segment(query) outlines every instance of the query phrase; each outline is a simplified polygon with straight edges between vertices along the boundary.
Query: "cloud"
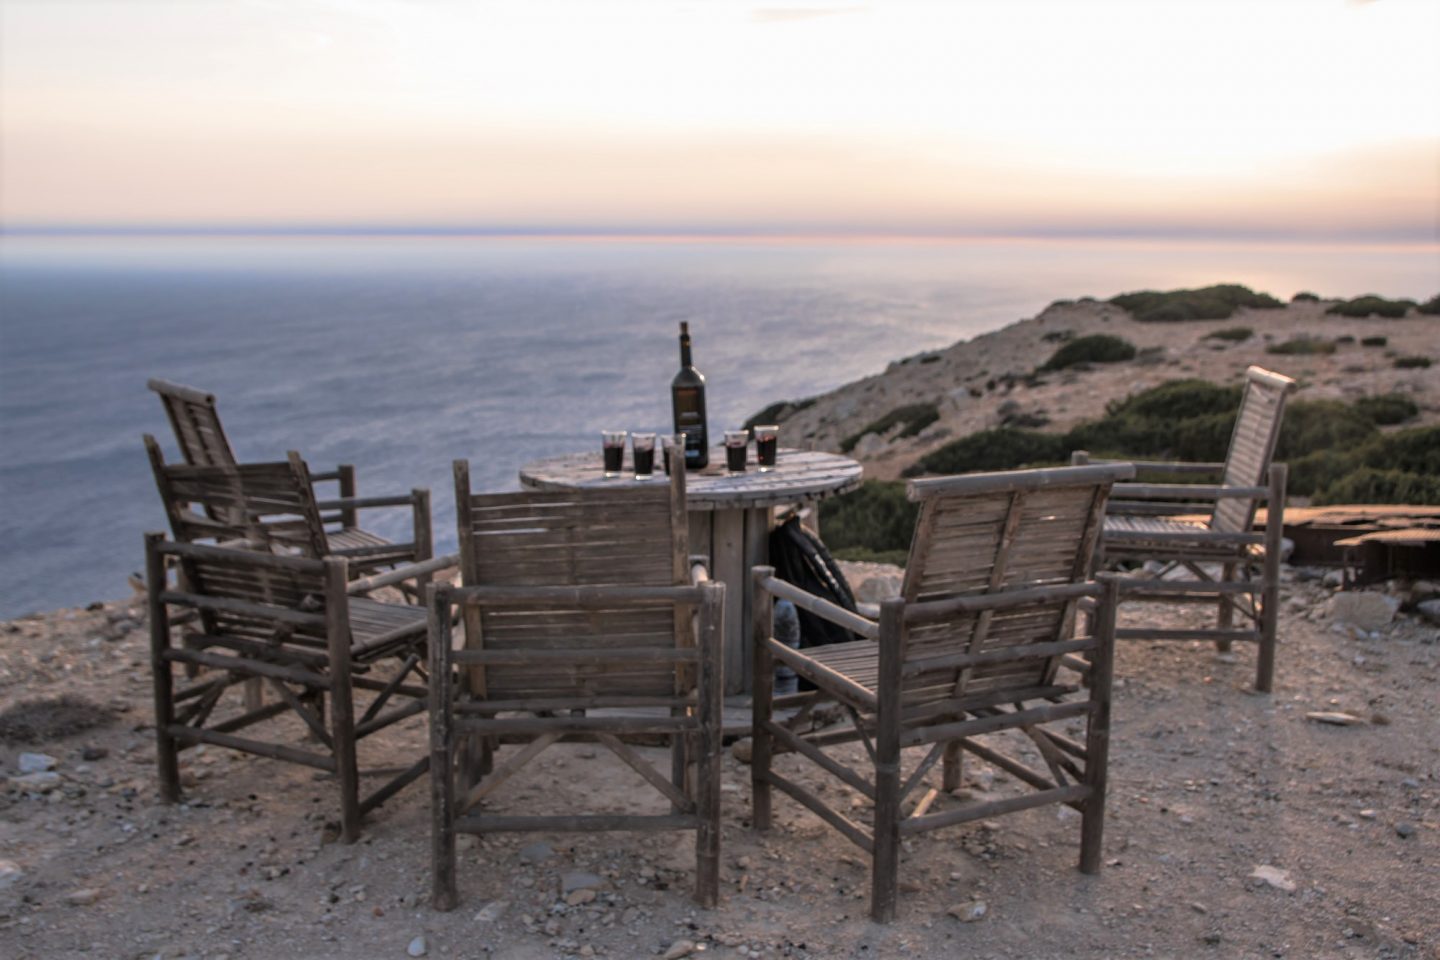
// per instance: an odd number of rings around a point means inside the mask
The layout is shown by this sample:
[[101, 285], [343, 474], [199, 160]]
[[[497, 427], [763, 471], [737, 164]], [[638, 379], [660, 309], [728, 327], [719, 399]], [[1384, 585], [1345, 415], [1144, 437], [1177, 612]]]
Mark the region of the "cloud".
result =
[[824, 18], [863, 12], [866, 8], [862, 6], [847, 6], [843, 7], [766, 7], [753, 9], [751, 16], [752, 21], [762, 23], [771, 23], [792, 22]]

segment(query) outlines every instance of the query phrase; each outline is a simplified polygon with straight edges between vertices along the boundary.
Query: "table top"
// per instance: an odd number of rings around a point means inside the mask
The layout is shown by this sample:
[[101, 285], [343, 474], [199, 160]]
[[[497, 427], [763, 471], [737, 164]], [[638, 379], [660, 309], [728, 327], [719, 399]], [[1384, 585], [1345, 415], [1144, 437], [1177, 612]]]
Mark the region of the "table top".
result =
[[[712, 448], [709, 467], [687, 474], [687, 508], [692, 511], [763, 508], [818, 500], [853, 490], [861, 484], [862, 465], [851, 458], [829, 453], [780, 448], [775, 469], [759, 473], [751, 450], [746, 472], [730, 476], [724, 468], [724, 448]], [[587, 453], [555, 456], [527, 463], [520, 471], [521, 485], [533, 489], [568, 489], [667, 482], [664, 472], [659, 470], [649, 481], [635, 481], [628, 472], [620, 478], [604, 478], [599, 450]]]

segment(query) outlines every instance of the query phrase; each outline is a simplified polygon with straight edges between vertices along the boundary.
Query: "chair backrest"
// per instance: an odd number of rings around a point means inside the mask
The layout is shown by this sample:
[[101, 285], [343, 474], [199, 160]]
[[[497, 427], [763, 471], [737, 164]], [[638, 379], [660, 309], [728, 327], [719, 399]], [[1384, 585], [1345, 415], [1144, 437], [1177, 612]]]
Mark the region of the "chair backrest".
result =
[[[1111, 484], [1134, 475], [1134, 466], [1127, 463], [943, 477], [910, 481], [909, 496], [921, 504], [900, 595], [910, 604], [1084, 584], [1091, 575], [1093, 558]], [[1078, 597], [1057, 589], [1057, 595], [999, 609], [959, 613], [941, 620], [914, 623], [906, 632], [905, 660], [912, 665], [903, 684], [902, 701], [907, 705], [1005, 689], [1029, 689], [1050, 683], [1059, 655], [1005, 660], [959, 668], [952, 665], [925, 669], [920, 662], [960, 654], [993, 653], [1004, 648], [1066, 640], [1073, 625]]]
[[182, 542], [211, 541], [217, 543], [240, 540], [293, 549], [317, 560], [329, 553], [328, 541], [304, 461], [294, 452], [281, 462], [211, 465], [167, 464], [157, 440], [148, 434], [143, 437], [156, 482], [175, 539]]
[[146, 385], [160, 397], [186, 463], [195, 466], [221, 466], [236, 464], [236, 459], [218, 416], [214, 395], [193, 388], [160, 379], [150, 379]]
[[[681, 586], [688, 583], [688, 542], [683, 469], [669, 481], [558, 491], [476, 494], [470, 490], [468, 460], [454, 462], [462, 580], [463, 586]], [[668, 604], [645, 608], [585, 609], [551, 606], [466, 609], [466, 646], [491, 650], [581, 650], [589, 648], [671, 649], [694, 645], [684, 617]], [[674, 663], [657, 660], [603, 668], [572, 664], [559, 669], [552, 663], [490, 665], [471, 673], [472, 693], [498, 699], [581, 698], [599, 695], [674, 696], [678, 681]]]
[[[1250, 487], [1265, 486], [1270, 465], [1278, 440], [1286, 398], [1297, 386], [1292, 378], [1252, 365], [1246, 372], [1246, 383], [1225, 463], [1221, 485]], [[1253, 524], [1258, 502], [1256, 498], [1223, 498], [1218, 500], [1210, 521], [1211, 529], [1230, 533], [1248, 531]]]
[[200, 612], [202, 629], [213, 638], [231, 638], [241, 644], [254, 640], [272, 647], [282, 643], [323, 650], [327, 641], [327, 606], [332, 602], [344, 603], [345, 561], [332, 559], [327, 561], [197, 544], [165, 544], [158, 540], [154, 547], [177, 555], [183, 576], [182, 595], [188, 594]]

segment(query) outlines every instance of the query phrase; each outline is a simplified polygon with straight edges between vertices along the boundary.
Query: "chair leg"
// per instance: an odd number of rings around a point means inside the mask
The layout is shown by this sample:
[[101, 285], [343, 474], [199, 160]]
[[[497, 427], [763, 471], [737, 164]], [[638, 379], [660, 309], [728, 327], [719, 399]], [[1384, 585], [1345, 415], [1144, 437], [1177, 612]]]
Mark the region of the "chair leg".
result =
[[898, 887], [900, 800], [900, 692], [904, 601], [890, 600], [882, 604], [878, 642], [880, 648], [877, 693], [877, 720], [874, 744], [875, 792], [872, 867], [871, 917], [877, 923], [889, 923], [895, 918]]
[[147, 611], [150, 628], [151, 662], [157, 746], [157, 763], [161, 799], [173, 803], [179, 800], [178, 754], [174, 739], [169, 733], [169, 727], [174, 721], [174, 684], [172, 666], [166, 655], [170, 648], [170, 629], [168, 607], [159, 597], [168, 584], [163, 554], [156, 549], [164, 539], [162, 534], [148, 533], [145, 537], [146, 551]]
[[763, 567], [754, 570], [756, 583], [753, 589], [752, 612], [752, 746], [751, 767], [752, 789], [752, 828], [757, 831], [768, 831], [772, 824], [772, 793], [768, 778], [772, 761], [773, 741], [766, 725], [772, 721], [773, 709], [774, 659], [768, 648], [768, 641], [773, 627], [771, 599], [769, 593], [759, 586], [759, 578], [773, 574], [773, 568]]
[[950, 793], [960, 788], [963, 774], [961, 741], [951, 740], [946, 743], [943, 756], [943, 765], [942, 786], [945, 793]]
[[429, 627], [427, 651], [430, 670], [428, 695], [432, 832], [432, 908], [441, 911], [453, 910], [458, 901], [454, 820], [456, 815], [455, 748], [453, 701], [456, 689], [449, 663], [452, 624], [448, 590], [442, 591], [431, 585], [427, 590], [428, 620]]
[[1100, 608], [1097, 612], [1097, 647], [1092, 658], [1090, 710], [1087, 726], [1085, 781], [1092, 791], [1082, 810], [1080, 870], [1088, 874], [1098, 873], [1101, 865], [1105, 806], [1108, 776], [1108, 757], [1115, 634], [1116, 605], [1119, 593], [1116, 581], [1107, 578]]
[[358, 762], [348, 660], [332, 665], [332, 693], [331, 726], [337, 775], [341, 797], [341, 841], [348, 844], [359, 839], [361, 815], [360, 811]]
[[698, 721], [696, 787], [697, 820], [695, 901], [705, 908], [713, 908], [718, 904], [721, 831], [720, 781], [722, 774], [723, 727], [723, 639], [721, 632], [725, 591], [720, 584], [708, 583], [704, 586], [700, 612], [700, 658], [697, 671]]
[[[1230, 595], [1226, 594], [1221, 594], [1218, 601], [1217, 610], [1217, 629], [1226, 630], [1232, 628], [1234, 607]], [[1236, 564], [1227, 562], [1223, 567], [1220, 583], [1228, 583], [1234, 579]], [[1227, 652], [1231, 650], [1232, 644], [1229, 639], [1218, 639], [1214, 642], [1218, 652]]]

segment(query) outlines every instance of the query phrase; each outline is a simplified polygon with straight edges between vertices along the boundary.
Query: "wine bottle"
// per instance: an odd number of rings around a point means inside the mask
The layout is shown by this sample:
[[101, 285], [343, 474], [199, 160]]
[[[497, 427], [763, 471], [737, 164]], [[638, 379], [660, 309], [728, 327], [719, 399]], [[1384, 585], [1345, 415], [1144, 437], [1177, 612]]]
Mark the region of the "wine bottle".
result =
[[684, 435], [684, 457], [687, 470], [694, 470], [706, 467], [708, 463], [708, 433], [706, 419], [705, 382], [703, 375], [693, 366], [688, 322], [680, 322], [680, 337], [681, 368], [672, 381], [671, 388], [674, 432]]

